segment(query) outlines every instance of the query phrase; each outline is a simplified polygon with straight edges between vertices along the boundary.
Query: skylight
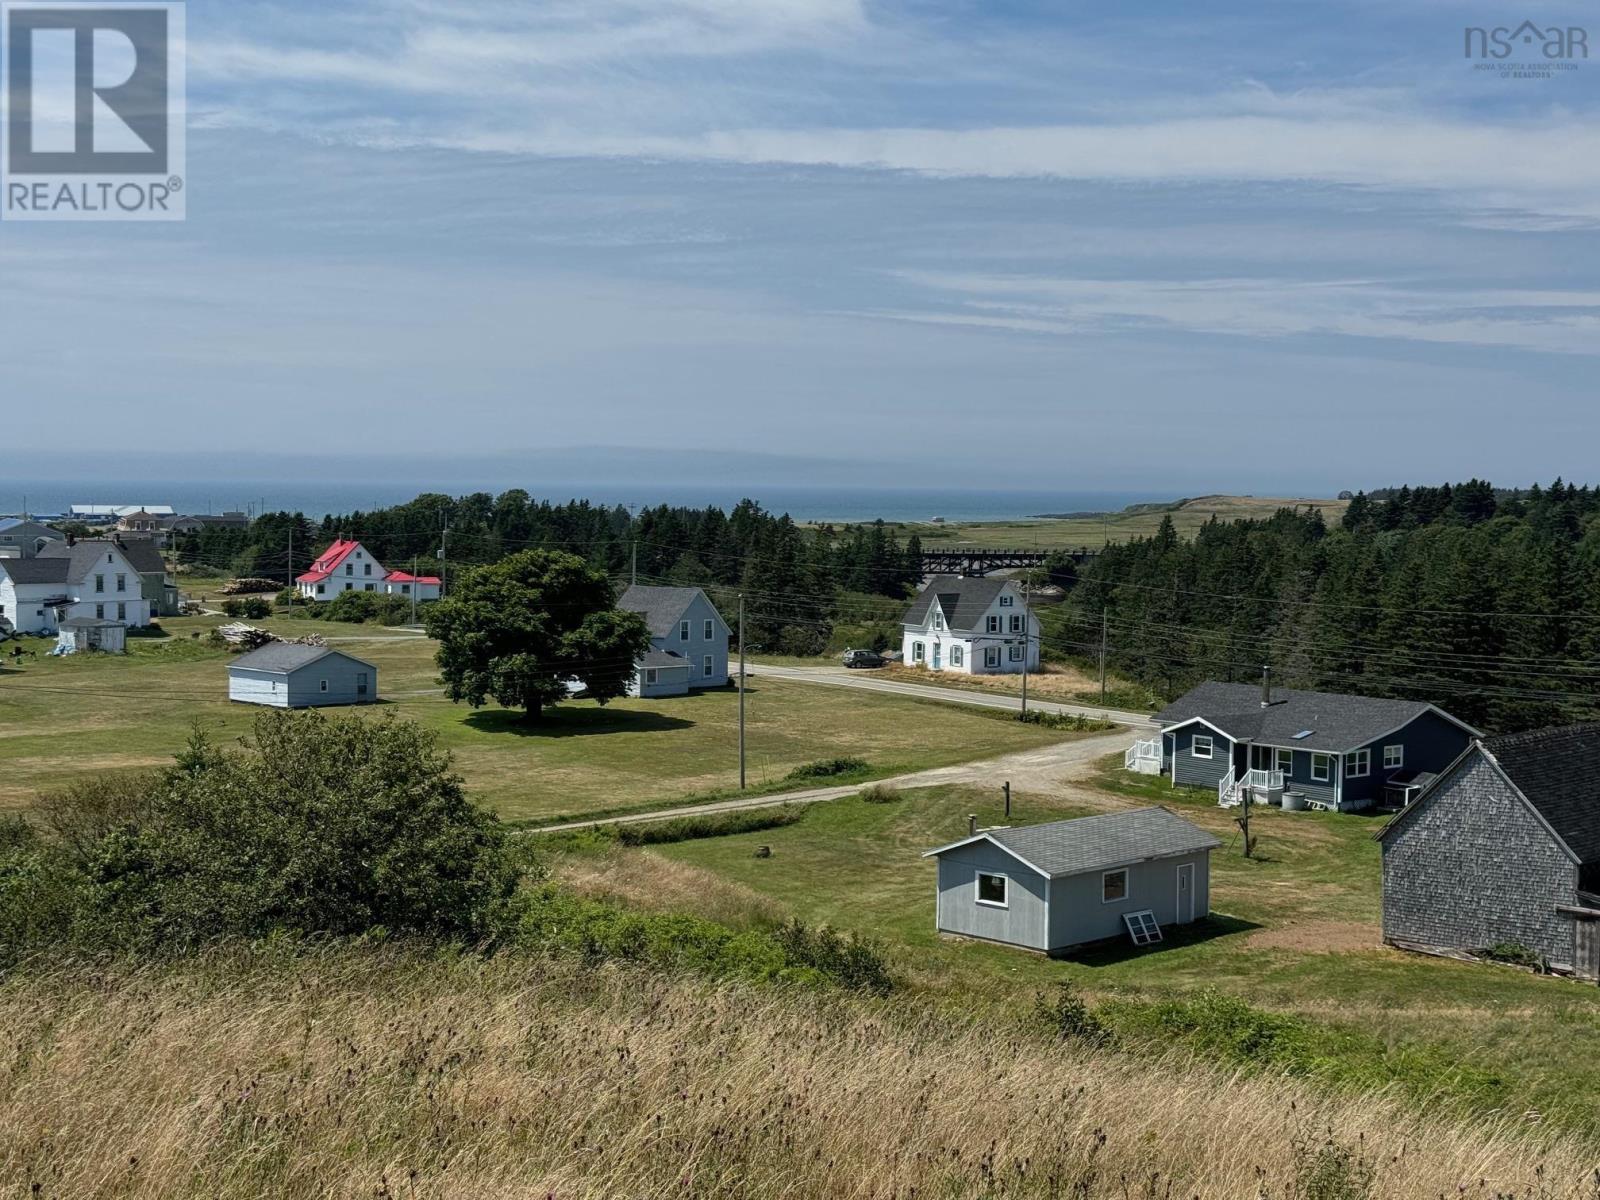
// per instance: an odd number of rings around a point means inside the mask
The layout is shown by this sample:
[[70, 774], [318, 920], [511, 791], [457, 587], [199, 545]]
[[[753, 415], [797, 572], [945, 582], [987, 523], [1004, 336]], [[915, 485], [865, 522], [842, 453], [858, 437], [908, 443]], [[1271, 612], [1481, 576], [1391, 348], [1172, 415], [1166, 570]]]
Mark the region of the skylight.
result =
[[1312, 735], [1314, 731], [1307, 729], [1294, 734], [1292, 740], [1302, 740]]

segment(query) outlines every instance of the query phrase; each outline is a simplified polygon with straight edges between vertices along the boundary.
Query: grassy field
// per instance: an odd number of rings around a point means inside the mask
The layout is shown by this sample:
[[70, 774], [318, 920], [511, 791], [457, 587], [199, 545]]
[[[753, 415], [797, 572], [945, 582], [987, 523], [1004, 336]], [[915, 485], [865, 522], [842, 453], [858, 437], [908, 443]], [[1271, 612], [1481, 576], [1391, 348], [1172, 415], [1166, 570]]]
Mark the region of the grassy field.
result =
[[[731, 689], [666, 699], [563, 703], [541, 725], [526, 725], [517, 713], [491, 707], [476, 711], [446, 701], [437, 682], [431, 640], [394, 631], [281, 618], [256, 623], [290, 635], [313, 631], [338, 640], [338, 646], [377, 665], [384, 703], [358, 712], [394, 712], [427, 725], [453, 753], [473, 795], [511, 820], [528, 820], [666, 804], [737, 787], [737, 697]], [[114, 769], [155, 767], [167, 761], [196, 723], [222, 741], [246, 734], [256, 710], [227, 702], [225, 664], [231, 656], [193, 637], [218, 623], [216, 618], [174, 618], [164, 622], [173, 635], [169, 640], [131, 639], [129, 655], [31, 659], [19, 668], [0, 668], [0, 809], [25, 808], [37, 794], [72, 778]], [[1062, 734], [990, 719], [950, 705], [767, 680], [750, 686], [747, 696], [749, 781], [753, 787], [778, 787], [793, 767], [821, 758], [848, 755], [868, 760], [872, 777], [966, 761], [1061, 740]]]
[[[920, 986], [957, 1002], [992, 994], [997, 979], [1021, 997], [1054, 980], [1072, 979], [1102, 999], [1143, 1003], [1215, 989], [1365, 1039], [1364, 1059], [1349, 1068], [1401, 1079], [1425, 1071], [1510, 1113], [1537, 1112], [1538, 1119], [1600, 1131], [1590, 1098], [1600, 1083], [1600, 989], [1496, 966], [1467, 964], [1406, 954], [1380, 946], [1376, 819], [1349, 814], [1259, 812], [1257, 858], [1244, 860], [1229, 815], [1204, 798], [1124, 775], [1106, 759], [1102, 786], [1065, 801], [1019, 793], [1013, 822], [1031, 823], [1141, 802], [1165, 802], [1218, 835], [1226, 845], [1213, 855], [1212, 921], [1154, 950], [1116, 946], [1058, 962], [997, 946], [943, 939], [933, 929], [934, 866], [921, 852], [964, 835], [966, 813], [977, 812], [985, 825], [1002, 822], [998, 792], [955, 788], [904, 791], [895, 803], [871, 804], [855, 799], [817, 806], [790, 827], [638, 850], [614, 850], [603, 869], [577, 861], [565, 868], [575, 885], [590, 892], [614, 892], [631, 903], [685, 908], [724, 920], [772, 920], [792, 914], [878, 935], [897, 948], [899, 961]], [[771, 846], [771, 858], [753, 856], [756, 845]]]
[[1155, 533], [1165, 515], [1170, 515], [1180, 536], [1191, 536], [1214, 516], [1224, 521], [1269, 517], [1281, 507], [1310, 505], [1321, 509], [1326, 520], [1333, 524], [1343, 513], [1347, 502], [1329, 499], [1239, 496], [1209, 496], [1188, 500], [1169, 508], [1147, 508], [1100, 516], [983, 522], [909, 523], [899, 526], [902, 534], [917, 533], [926, 549], [951, 549], [964, 547], [1025, 548], [1098, 548], [1109, 542], [1122, 542]]

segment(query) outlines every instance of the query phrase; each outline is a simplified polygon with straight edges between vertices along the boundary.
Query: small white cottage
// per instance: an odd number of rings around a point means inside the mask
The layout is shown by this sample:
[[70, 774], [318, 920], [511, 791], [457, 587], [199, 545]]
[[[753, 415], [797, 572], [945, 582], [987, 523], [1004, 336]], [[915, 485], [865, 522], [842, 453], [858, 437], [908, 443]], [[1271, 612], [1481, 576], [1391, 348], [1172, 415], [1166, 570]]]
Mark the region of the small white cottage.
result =
[[923, 854], [938, 860], [937, 927], [940, 932], [1057, 954], [1085, 944], [1126, 937], [1141, 945], [1160, 940], [1162, 928], [1191, 923], [1209, 915], [1209, 853], [1222, 843], [1211, 834], [1163, 807], [1150, 807], [1031, 826], [975, 830], [966, 838]]
[[378, 699], [376, 666], [331, 647], [273, 641], [232, 661], [228, 666], [229, 700], [287, 708], [298, 708], [373, 703]]

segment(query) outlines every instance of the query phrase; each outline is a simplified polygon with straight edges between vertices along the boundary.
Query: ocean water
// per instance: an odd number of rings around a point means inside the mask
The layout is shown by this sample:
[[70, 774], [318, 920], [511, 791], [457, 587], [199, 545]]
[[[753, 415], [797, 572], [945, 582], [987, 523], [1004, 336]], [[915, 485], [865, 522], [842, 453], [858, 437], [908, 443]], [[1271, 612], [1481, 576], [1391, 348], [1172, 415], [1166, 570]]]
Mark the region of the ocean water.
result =
[[[747, 497], [800, 521], [862, 522], [880, 518], [890, 521], [1001, 521], [1052, 513], [1119, 511], [1131, 504], [1180, 499], [1177, 494], [1148, 492], [1027, 491], [885, 487], [723, 485], [713, 481], [703, 484], [593, 483], [483, 485], [480, 490], [495, 492], [520, 485], [536, 498], [562, 502], [576, 498], [608, 505], [719, 507], [727, 509]], [[225, 511], [301, 511], [314, 518], [403, 504], [425, 490], [461, 495], [474, 487], [429, 486], [424, 482], [393, 483], [263, 480], [187, 481], [93, 479], [0, 480], [0, 514], [28, 511], [45, 514], [65, 513], [73, 504], [166, 504], [180, 512], [209, 513]]]

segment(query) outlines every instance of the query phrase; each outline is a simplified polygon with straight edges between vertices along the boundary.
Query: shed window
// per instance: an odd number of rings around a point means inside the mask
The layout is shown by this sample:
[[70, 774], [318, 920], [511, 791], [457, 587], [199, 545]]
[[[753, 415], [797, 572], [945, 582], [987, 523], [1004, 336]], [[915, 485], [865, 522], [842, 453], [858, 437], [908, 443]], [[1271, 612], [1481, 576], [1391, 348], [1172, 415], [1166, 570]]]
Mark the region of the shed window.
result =
[[1315, 782], [1329, 782], [1331, 778], [1333, 759], [1331, 755], [1319, 753], [1313, 753], [1311, 757], [1311, 779]]
[[329, 691], [329, 681], [326, 679], [321, 679], [319, 686], [319, 691], [325, 693]]
[[1385, 769], [1393, 770], [1402, 768], [1404, 764], [1404, 744], [1391, 744], [1383, 747], [1383, 764]]
[[1346, 760], [1346, 777], [1351, 778], [1360, 778], [1368, 776], [1370, 772], [1371, 749], [1362, 749], [1352, 753]]
[[1213, 758], [1213, 738], [1209, 735], [1194, 735], [1191, 744], [1191, 753], [1194, 758], [1209, 759]]
[[657, 683], [657, 669], [646, 669], [646, 684], [653, 685]]
[[1008, 907], [1007, 889], [1009, 881], [1005, 875], [980, 872], [976, 874], [976, 899], [979, 904], [1001, 907]]
[[1102, 878], [1102, 896], [1103, 904], [1125, 900], [1128, 896], [1128, 873], [1125, 868], [1103, 873]]

